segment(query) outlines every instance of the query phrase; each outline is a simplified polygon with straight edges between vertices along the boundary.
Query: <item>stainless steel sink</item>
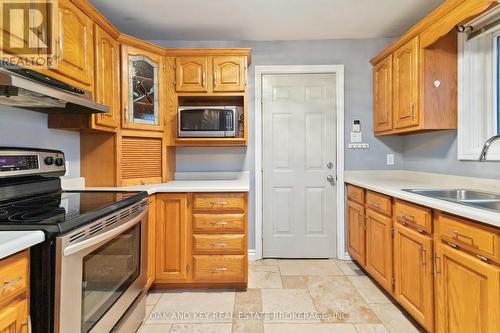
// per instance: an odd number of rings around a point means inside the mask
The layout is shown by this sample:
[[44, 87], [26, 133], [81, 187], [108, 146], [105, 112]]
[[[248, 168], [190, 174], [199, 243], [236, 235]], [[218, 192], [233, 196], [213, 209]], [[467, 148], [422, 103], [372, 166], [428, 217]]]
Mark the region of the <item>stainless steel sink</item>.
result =
[[500, 212], [500, 194], [491, 193], [472, 190], [460, 189], [403, 189], [405, 191], [433, 198], [445, 200], [478, 208], [486, 209]]

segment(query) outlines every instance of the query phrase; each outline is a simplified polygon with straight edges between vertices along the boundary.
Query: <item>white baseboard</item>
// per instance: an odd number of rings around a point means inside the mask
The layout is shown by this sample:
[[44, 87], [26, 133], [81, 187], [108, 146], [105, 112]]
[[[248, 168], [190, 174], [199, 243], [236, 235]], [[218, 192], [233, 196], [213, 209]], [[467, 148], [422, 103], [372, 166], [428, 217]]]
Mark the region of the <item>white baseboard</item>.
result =
[[248, 259], [249, 261], [253, 261], [261, 259], [257, 254], [255, 249], [249, 249], [248, 252]]
[[352, 259], [349, 254], [348, 252], [345, 252], [342, 257], [339, 257], [340, 260], [352, 260]]

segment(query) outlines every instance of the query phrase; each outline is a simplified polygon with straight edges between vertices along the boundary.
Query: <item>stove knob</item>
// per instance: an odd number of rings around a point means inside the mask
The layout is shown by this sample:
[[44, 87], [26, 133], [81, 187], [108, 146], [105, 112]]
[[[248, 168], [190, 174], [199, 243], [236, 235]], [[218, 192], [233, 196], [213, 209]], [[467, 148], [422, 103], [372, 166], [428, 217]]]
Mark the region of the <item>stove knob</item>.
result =
[[52, 165], [54, 162], [54, 158], [50, 156], [49, 156], [45, 158], [45, 164], [50, 165]]
[[56, 166], [60, 166], [59, 167], [63, 165], [64, 163], [63, 159], [61, 158], [56, 158], [55, 161]]

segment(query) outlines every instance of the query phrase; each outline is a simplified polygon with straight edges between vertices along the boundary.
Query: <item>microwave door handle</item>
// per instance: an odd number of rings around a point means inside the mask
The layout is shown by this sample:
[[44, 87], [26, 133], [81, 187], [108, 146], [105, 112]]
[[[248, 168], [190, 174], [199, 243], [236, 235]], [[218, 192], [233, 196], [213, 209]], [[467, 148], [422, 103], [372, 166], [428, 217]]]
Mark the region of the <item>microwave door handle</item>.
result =
[[112, 238], [122, 233], [133, 226], [139, 223], [144, 217], [148, 210], [144, 210], [141, 214], [135, 217], [129, 221], [101, 234], [99, 234], [91, 238], [82, 241], [73, 245], [64, 248], [63, 252], [64, 256], [69, 256], [81, 251], [87, 248], [89, 248]]

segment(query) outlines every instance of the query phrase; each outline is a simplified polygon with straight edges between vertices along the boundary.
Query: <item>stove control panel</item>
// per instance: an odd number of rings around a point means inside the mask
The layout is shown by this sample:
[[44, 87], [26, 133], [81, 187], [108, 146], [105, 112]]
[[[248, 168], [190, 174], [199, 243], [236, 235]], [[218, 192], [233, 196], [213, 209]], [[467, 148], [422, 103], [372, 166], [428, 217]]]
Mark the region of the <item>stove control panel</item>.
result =
[[4, 148], [0, 147], [0, 178], [7, 177], [18, 177], [34, 175], [62, 176], [65, 172], [65, 162], [64, 153], [60, 151], [39, 149], [19, 148]]

